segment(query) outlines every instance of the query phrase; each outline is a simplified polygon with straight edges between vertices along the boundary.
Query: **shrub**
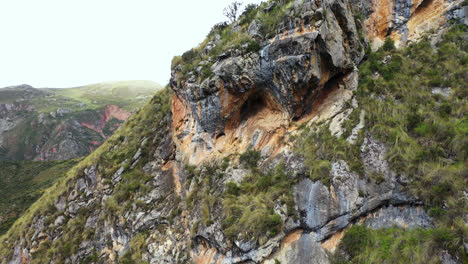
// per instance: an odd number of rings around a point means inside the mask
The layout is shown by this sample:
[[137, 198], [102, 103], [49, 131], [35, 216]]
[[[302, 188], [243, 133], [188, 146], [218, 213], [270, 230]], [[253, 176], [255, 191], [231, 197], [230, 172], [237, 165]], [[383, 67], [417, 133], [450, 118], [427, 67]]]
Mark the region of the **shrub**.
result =
[[[457, 224], [463, 215], [462, 211], [468, 210], [467, 204], [459, 199], [461, 191], [468, 187], [463, 179], [465, 158], [466, 160], [468, 141], [461, 139], [467, 137], [467, 124], [466, 115], [461, 114], [467, 110], [466, 95], [467, 66], [462, 62], [468, 48], [465, 38], [468, 28], [462, 25], [454, 25], [442, 38], [437, 50], [431, 47], [429, 40], [424, 40], [400, 50], [383, 48], [377, 52], [368, 54], [368, 60], [360, 66], [360, 81], [356, 95], [360, 105], [366, 113], [366, 130], [388, 146], [387, 158], [393, 169], [408, 176], [411, 180], [408, 186], [410, 192], [421, 198], [430, 210], [429, 214], [435, 218], [436, 226], [453, 226], [454, 230], [448, 233], [441, 229], [435, 233], [415, 233], [413, 239], [420, 241], [418, 236], [424, 236], [429, 242], [450, 250], [461, 259], [464, 255], [459, 244], [466, 232], [462, 225]], [[397, 260], [397, 256], [409, 262], [416, 263], [431, 262], [424, 255], [434, 257], [430, 252], [435, 249], [420, 243], [414, 247], [424, 248], [417, 253], [417, 261], [405, 256], [399, 256], [402, 250], [395, 250], [396, 257], [390, 256], [388, 248], [405, 246], [389, 241], [388, 237], [380, 241], [374, 256], [364, 252], [361, 259], [372, 258], [368, 263], [379, 263], [385, 259]], [[432, 86], [443, 87], [451, 87], [453, 95], [446, 98], [431, 93]], [[317, 153], [323, 144], [322, 139], [314, 141], [314, 147], [307, 147], [311, 153]], [[391, 55], [392, 61], [385, 66], [381, 62], [386, 55]], [[324, 159], [320, 155], [314, 154], [305, 157], [319, 158]], [[377, 71], [383, 76], [377, 78], [372, 74]], [[393, 234], [402, 237], [399, 231]]]
[[248, 40], [247, 53], [254, 52], [252, 53], [256, 53], [260, 51], [260, 46], [259, 42], [253, 39], [252, 38], [249, 42]]
[[232, 182], [228, 182], [226, 185], [226, 194], [229, 195], [238, 196], [240, 192], [240, 188], [239, 187], [236, 183]]
[[240, 162], [244, 164], [246, 167], [251, 168], [256, 167], [258, 162], [261, 158], [260, 152], [256, 150], [247, 150], [247, 151], [241, 154], [240, 157]]
[[394, 40], [389, 37], [387, 38], [386, 38], [384, 43], [382, 47], [383, 50], [386, 51], [391, 51], [395, 49], [395, 45]]
[[361, 225], [353, 225], [349, 231], [347, 231], [340, 244], [340, 248], [349, 254], [352, 259], [360, 253], [361, 248], [365, 247], [371, 243], [371, 237], [370, 233], [368, 229]]
[[280, 216], [273, 210], [275, 203], [279, 202], [287, 205], [288, 211], [288, 215], [294, 216], [295, 212], [293, 208], [292, 187], [296, 181], [284, 169], [282, 164], [267, 173], [263, 173], [255, 169], [247, 176], [239, 186], [234, 183], [228, 183], [224, 193], [223, 210], [224, 215], [223, 220], [223, 227], [228, 237], [236, 239], [240, 236], [247, 238], [254, 238], [259, 239], [263, 237], [268, 237], [276, 235], [281, 229], [283, 223]]
[[191, 62], [196, 58], [198, 57], [198, 52], [195, 51], [195, 49], [190, 49], [190, 50], [184, 53], [183, 53], [182, 57], [182, 61], [186, 63], [190, 63]]
[[251, 3], [245, 7], [245, 8], [243, 12], [240, 16], [240, 24], [250, 24], [254, 19], [257, 14], [258, 10], [258, 5]]

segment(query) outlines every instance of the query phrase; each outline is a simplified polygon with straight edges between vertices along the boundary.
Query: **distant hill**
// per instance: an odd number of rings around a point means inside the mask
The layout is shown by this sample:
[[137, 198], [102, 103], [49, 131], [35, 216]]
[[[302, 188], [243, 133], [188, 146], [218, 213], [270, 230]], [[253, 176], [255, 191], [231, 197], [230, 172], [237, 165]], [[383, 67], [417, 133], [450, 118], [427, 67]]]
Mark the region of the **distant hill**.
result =
[[162, 86], [150, 81], [123, 81], [115, 82], [101, 83], [71, 88], [48, 88], [38, 89], [28, 85], [13, 86], [0, 89], [0, 160], [63, 160], [86, 156], [106, 140], [131, 114], [135, 110], [146, 103]]
[[78, 162], [82, 156], [86, 156], [102, 143], [137, 109], [149, 101], [161, 86], [153, 82], [147, 81], [124, 81], [95, 84], [72, 88], [49, 88], [37, 89], [27, 85], [12, 86], [0, 89], [0, 234], [6, 232], [16, 219], [22, 215], [24, 211], [42, 195], [43, 191], [64, 176], [66, 172]]

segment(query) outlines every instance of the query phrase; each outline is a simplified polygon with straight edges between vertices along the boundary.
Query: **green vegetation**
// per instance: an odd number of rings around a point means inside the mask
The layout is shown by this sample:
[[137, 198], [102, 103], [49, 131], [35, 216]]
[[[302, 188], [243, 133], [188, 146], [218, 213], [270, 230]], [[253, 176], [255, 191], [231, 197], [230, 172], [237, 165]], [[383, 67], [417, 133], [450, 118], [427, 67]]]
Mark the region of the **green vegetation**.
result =
[[[48, 113], [56, 110], [59, 108], [68, 108], [73, 110], [94, 109], [100, 108], [106, 105], [115, 104], [128, 111], [132, 111], [138, 108], [148, 101], [154, 94], [158, 90], [163, 89], [160, 85], [150, 81], [121, 81], [119, 82], [111, 82], [94, 84], [72, 88], [58, 89], [43, 89], [40, 91], [47, 91], [53, 95], [42, 98], [37, 98], [32, 100], [32, 104], [36, 106], [40, 112]], [[46, 105], [43, 101], [47, 101]]]
[[119, 258], [119, 263], [126, 264], [145, 264], [150, 262], [144, 261], [142, 259], [142, 253], [146, 248], [146, 239], [148, 238], [148, 234], [146, 233], [141, 233], [137, 234], [131, 239], [130, 244], [130, 248], [123, 256]]
[[[205, 164], [198, 169], [188, 165], [186, 169], [189, 174], [189, 182], [194, 186], [186, 202], [189, 209], [199, 206], [202, 217], [201, 223], [206, 226], [211, 225], [214, 221], [213, 217], [219, 217], [213, 213], [216, 208], [221, 208], [223, 214], [221, 219], [225, 233], [230, 239], [236, 239], [240, 235], [245, 238], [254, 238], [259, 239], [260, 243], [279, 233], [283, 225], [283, 221], [278, 213], [274, 211], [275, 204], [286, 205], [285, 215], [297, 217], [293, 204], [292, 187], [297, 181], [296, 177], [285, 170], [282, 163], [265, 173], [259, 170], [256, 165], [260, 158], [260, 152], [253, 150], [249, 150], [240, 155], [240, 159], [249, 169], [249, 174], [238, 184], [229, 181], [220, 194], [219, 184], [223, 183], [224, 172], [227, 168], [226, 161]], [[200, 223], [195, 223], [193, 232], [197, 229]], [[214, 198], [222, 196], [223, 200]]]
[[[320, 123], [311, 128], [302, 125], [302, 133], [291, 138], [295, 141], [296, 151], [304, 155], [312, 180], [321, 180], [325, 185], [330, 186], [331, 177], [329, 172], [331, 163], [341, 159], [346, 161], [354, 172], [363, 175], [363, 169], [359, 157], [364, 132], [369, 132], [387, 145], [389, 149], [387, 157], [394, 170], [410, 178], [409, 191], [423, 200], [430, 215], [435, 218], [435, 228], [427, 230], [415, 230], [393, 229], [372, 231], [360, 226], [356, 226], [346, 233], [340, 248], [353, 259], [348, 261], [341, 255], [334, 256], [334, 263], [438, 263], [437, 254], [444, 250], [468, 262], [463, 246], [463, 240], [468, 234], [468, 229], [463, 220], [464, 215], [468, 210], [468, 201], [464, 199], [463, 191], [468, 189], [466, 162], [468, 146], [468, 106], [467, 102], [468, 64], [468, 46], [464, 40], [468, 32], [468, 28], [463, 25], [456, 25], [447, 32], [436, 49], [432, 48], [428, 39], [396, 51], [393, 41], [387, 40], [379, 51], [367, 54], [368, 58], [360, 67], [360, 84], [355, 94], [360, 106], [353, 110], [349, 118], [343, 125], [344, 133], [340, 138], [331, 135], [327, 123]], [[366, 127], [360, 133], [356, 144], [352, 145], [345, 140], [359, 121], [359, 116], [362, 109], [366, 114]], [[367, 176], [378, 185], [385, 179], [379, 172], [371, 172]], [[350, 105], [346, 105], [344, 110], [352, 109]], [[364, 197], [365, 193], [361, 190], [359, 195]]]
[[395, 49], [395, 44], [393, 40], [394, 39], [388, 38], [387, 38], [384, 43], [382, 47], [383, 50], [386, 51], [391, 51]]
[[71, 88], [49, 88], [30, 90], [22, 88], [8, 89], [0, 89], [0, 103], [9, 103], [20, 100], [25, 99], [40, 112], [47, 113], [55, 111], [60, 108], [67, 108], [76, 111], [87, 109], [97, 109], [109, 104], [117, 105], [129, 111], [131, 111], [139, 107], [153, 96], [156, 91], [162, 89], [160, 85], [150, 81], [122, 81], [118, 82], [107, 82]]
[[[247, 30], [249, 26], [254, 20], [258, 20], [262, 22], [261, 33], [267, 38], [271, 38], [276, 34], [276, 30], [279, 23], [285, 17], [286, 13], [292, 6], [292, 0], [284, 1], [271, 0], [258, 5], [252, 4], [248, 5], [237, 21], [229, 26], [227, 23], [220, 23], [214, 26], [204, 41], [197, 47], [186, 52], [181, 56], [174, 57], [172, 64], [172, 70], [179, 65], [182, 69], [181, 74], [178, 79], [187, 80], [189, 71], [197, 77], [197, 81], [200, 82], [204, 79], [212, 75], [210, 68], [220, 55], [231, 50], [239, 49], [246, 54], [251, 52], [255, 53], [260, 50], [260, 43], [249, 35]], [[221, 37], [218, 44], [207, 52], [203, 52], [210, 42], [215, 40], [216, 34]], [[272, 2], [279, 3], [269, 12], [265, 13], [263, 10]], [[197, 67], [201, 67], [201, 71], [197, 71]]]
[[[468, 33], [468, 28], [463, 25], [456, 25], [450, 29], [436, 49], [432, 48], [427, 39], [401, 50], [394, 50], [389, 43], [377, 52], [368, 54], [368, 59], [360, 67], [361, 77], [360, 84], [356, 94], [361, 109], [366, 112], [366, 129], [388, 145], [389, 151], [387, 157], [394, 170], [410, 178], [409, 190], [423, 200], [429, 213], [435, 220], [435, 228], [427, 230], [413, 230], [393, 229], [372, 231], [358, 226], [353, 227], [345, 236], [340, 247], [352, 258], [350, 263], [438, 263], [437, 254], [445, 250], [467, 262], [468, 258], [463, 248], [463, 240], [468, 234], [468, 229], [463, 219], [468, 209], [468, 202], [462, 193], [468, 189], [466, 162], [468, 146], [468, 106], [467, 102], [468, 64], [465, 59], [468, 51], [468, 45], [463, 40]], [[338, 256], [335, 263], [348, 263]]]
[[44, 190], [49, 187], [58, 180], [63, 177], [68, 170], [76, 164], [80, 160], [71, 160], [69, 161], [53, 161], [49, 162], [29, 161], [16, 162], [0, 161], [0, 235], [5, 233], [18, 217], [43, 194]]
[[[127, 117], [130, 112], [137, 109], [150, 100], [159, 86], [153, 82], [141, 81], [130, 81], [126, 82], [105, 83], [66, 89], [27, 89], [19, 87], [15, 88], [0, 89], [0, 103], [11, 103], [18, 101], [22, 108], [35, 107], [27, 111], [19, 110], [8, 115], [17, 123], [15, 128], [2, 132], [3, 146], [0, 150], [0, 160], [28, 160], [36, 158], [40, 155], [35, 151], [39, 148], [43, 152], [51, 154], [58, 145], [68, 138], [71, 133], [80, 146], [75, 155], [85, 155], [113, 133], [123, 121], [117, 119], [113, 115], [122, 119]], [[79, 127], [76, 123], [95, 124], [100, 124], [106, 114], [112, 118], [106, 122], [103, 128], [92, 129]], [[60, 108], [69, 110], [59, 114], [54, 113]], [[120, 108], [112, 108], [110, 112], [106, 105], [115, 105]], [[55, 155], [52, 159], [64, 159]], [[57, 155], [64, 154], [62, 149]]]
[[240, 162], [249, 168], [254, 168], [256, 167], [258, 162], [261, 158], [261, 156], [259, 152], [254, 150], [247, 150], [247, 151], [241, 154], [239, 160], [240, 158]]
[[[349, 165], [352, 170], [359, 173], [363, 173], [363, 170], [360, 158], [359, 146], [362, 141], [362, 132], [359, 138], [358, 143], [353, 145], [346, 141], [346, 132], [342, 137], [338, 138], [331, 134], [326, 124], [319, 124], [311, 128], [307, 127], [303, 127], [301, 133], [295, 140], [296, 151], [304, 156], [305, 162], [309, 169], [309, 177], [314, 181], [321, 180], [326, 186], [330, 186], [331, 182], [331, 177], [330, 173], [331, 166], [331, 162], [335, 162], [339, 160], [345, 160]], [[348, 132], [352, 130], [353, 125], [355, 126], [358, 122], [360, 116], [351, 115], [350, 119], [345, 127]], [[356, 114], [360, 112], [355, 110]]]
[[[69, 192], [73, 188], [77, 178], [82, 177], [85, 169], [97, 164], [97, 169], [103, 179], [104, 183], [109, 182], [112, 176], [123, 163], [126, 170], [120, 183], [116, 186], [112, 195], [104, 208], [108, 219], [116, 218], [122, 207], [127, 209], [134, 204], [141, 205], [135, 195], [144, 193], [148, 187], [144, 185], [151, 177], [140, 172], [142, 167], [148, 160], [150, 152], [154, 152], [155, 148], [167, 133], [168, 126], [165, 119], [168, 115], [172, 93], [169, 89], [164, 89], [156, 94], [152, 100], [134, 115], [108, 140], [95, 151], [67, 172], [65, 177], [60, 178], [52, 187], [48, 188], [40, 198], [26, 210], [23, 216], [18, 219], [5, 235], [0, 238], [2, 245], [0, 249], [0, 255], [9, 257], [11, 244], [15, 242], [22, 234], [34, 232], [30, 225], [34, 217], [38, 215], [46, 216], [45, 222], [50, 222], [56, 219], [60, 214], [55, 208], [54, 201], [65, 192]], [[96, 210], [88, 207], [83, 210], [79, 210], [76, 217], [72, 219], [66, 219], [66, 224], [63, 225], [64, 234], [62, 238], [53, 242], [42, 243], [34, 258], [35, 263], [46, 263], [53, 259], [56, 263], [61, 263], [67, 257], [76, 252], [81, 241], [93, 239], [95, 235], [93, 229], [84, 229], [84, 224], [88, 216]], [[125, 159], [131, 161], [133, 156], [141, 147], [140, 162], [130, 169], [130, 164], [124, 164]], [[132, 250], [137, 250], [139, 244], [139, 238], [134, 238], [138, 240], [132, 243]], [[148, 140], [142, 140], [155, 135], [154, 144], [149, 144]], [[122, 202], [117, 206], [109, 206], [112, 200]], [[87, 257], [87, 261], [92, 261], [96, 256], [92, 255]], [[153, 127], [164, 131], [154, 132]], [[91, 206], [100, 206], [96, 204]]]
[[280, 205], [287, 205], [287, 211], [282, 213], [291, 216], [295, 216], [295, 211], [293, 205], [292, 186], [297, 182], [295, 176], [285, 171], [284, 166], [281, 164], [274, 169], [264, 173], [255, 168], [251, 168], [250, 174], [238, 185], [234, 183], [228, 183], [224, 196], [223, 207], [224, 214], [223, 225], [227, 236], [234, 239], [240, 234], [245, 238], [256, 238], [264, 242], [266, 238], [274, 236], [280, 232], [282, 228], [283, 222], [279, 214], [273, 210], [276, 203], [280, 200]]
[[[446, 227], [441, 227], [427, 230], [419, 229], [406, 230], [399, 228], [391, 228], [374, 230], [368, 229], [361, 225], [355, 225], [348, 230], [339, 245], [337, 252], [331, 259], [331, 264], [372, 263], [387, 264], [402, 263], [400, 264], [412, 263], [417, 264], [436, 263], [440, 263], [440, 258], [441, 248], [448, 249], [448, 253], [456, 253], [458, 250], [456, 231], [450, 229]], [[351, 258], [348, 260], [344, 257], [344, 253]], [[467, 261], [466, 257], [462, 262]]]
[[[463, 65], [463, 59], [467, 54], [468, 48], [464, 42], [458, 41], [468, 33], [467, 27], [460, 25], [452, 28], [444, 38], [437, 50], [432, 49], [428, 41], [423, 41], [400, 51], [381, 51], [369, 55], [369, 60], [361, 66], [361, 84], [357, 92], [360, 102], [367, 114], [367, 125], [375, 135], [385, 142], [391, 148], [387, 158], [399, 172], [407, 174], [411, 180], [411, 190], [425, 201], [431, 207], [447, 206], [439, 220], [446, 226], [453, 226], [468, 208], [465, 200], [459, 198], [467, 187], [465, 167], [468, 147], [468, 112], [467, 95], [468, 65]], [[445, 96], [431, 92], [436, 87], [450, 87], [450, 93]], [[383, 58], [391, 54], [391, 61], [384, 65]], [[382, 76], [376, 79], [371, 76], [376, 71]]]

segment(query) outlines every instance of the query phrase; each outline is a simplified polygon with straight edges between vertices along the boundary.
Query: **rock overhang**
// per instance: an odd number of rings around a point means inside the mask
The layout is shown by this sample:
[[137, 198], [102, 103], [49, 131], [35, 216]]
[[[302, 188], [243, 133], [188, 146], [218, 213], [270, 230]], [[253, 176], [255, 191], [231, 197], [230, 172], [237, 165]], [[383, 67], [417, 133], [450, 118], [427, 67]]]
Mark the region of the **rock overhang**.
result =
[[[198, 159], [200, 151], [204, 157], [217, 150], [220, 151], [219, 146], [224, 144], [239, 145], [236, 149], [242, 151], [251, 147], [261, 149], [279, 142], [268, 139], [268, 135], [287, 129], [292, 121], [300, 120], [310, 111], [315, 99], [330, 81], [334, 82], [353, 71], [356, 65], [363, 57], [364, 53], [351, 10], [347, 8], [347, 1], [324, 1], [321, 7], [312, 12], [320, 13], [321, 20], [313, 24], [304, 25], [304, 18], [295, 23], [290, 23], [286, 30], [279, 31], [274, 37], [263, 42], [259, 51], [241, 54], [235, 52], [230, 56], [218, 57], [211, 67], [212, 76], [199, 81], [194, 78], [181, 79], [181, 67], [174, 67], [172, 72], [171, 87], [175, 92], [174, 103], [178, 108], [172, 110], [184, 114], [175, 116], [174, 136], [182, 148], [187, 150], [189, 159], [196, 163], [204, 158]], [[219, 144], [220, 137], [224, 140], [223, 144]], [[244, 125], [251, 120], [248, 127]]]

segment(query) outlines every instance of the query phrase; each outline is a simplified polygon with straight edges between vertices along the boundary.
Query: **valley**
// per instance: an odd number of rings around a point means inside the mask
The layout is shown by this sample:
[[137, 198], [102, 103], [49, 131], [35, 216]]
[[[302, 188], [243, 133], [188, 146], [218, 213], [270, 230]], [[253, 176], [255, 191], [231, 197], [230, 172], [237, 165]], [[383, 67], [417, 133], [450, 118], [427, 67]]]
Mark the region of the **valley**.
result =
[[[7, 87], [5, 97], [16, 102], [3, 104], [3, 155], [14, 160], [29, 158], [33, 162], [4, 161], [6, 195], [0, 197], [0, 207], [8, 212], [0, 241], [0, 264], [44, 263], [249, 264], [277, 264], [428, 263], [459, 264], [468, 263], [468, 174], [467, 166], [468, 134], [468, 2], [460, 0], [361, 1], [347, 0], [270, 0], [259, 4], [249, 4], [241, 14], [232, 14], [238, 7], [235, 1], [230, 6], [230, 22], [215, 24], [201, 44], [172, 59], [170, 83], [157, 91], [138, 109], [131, 107], [135, 102], [118, 103], [122, 94], [139, 99], [132, 89], [103, 88], [99, 85], [65, 90], [20, 88], [28, 92], [20, 96]], [[26, 211], [10, 226], [17, 214], [10, 211], [17, 207]], [[7, 186], [28, 181], [20, 189]], [[37, 99], [55, 102], [45, 107]], [[84, 148], [74, 147], [73, 142], [84, 142]], [[44, 171], [38, 176], [31, 176], [31, 170]]]

